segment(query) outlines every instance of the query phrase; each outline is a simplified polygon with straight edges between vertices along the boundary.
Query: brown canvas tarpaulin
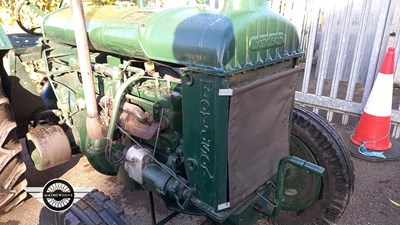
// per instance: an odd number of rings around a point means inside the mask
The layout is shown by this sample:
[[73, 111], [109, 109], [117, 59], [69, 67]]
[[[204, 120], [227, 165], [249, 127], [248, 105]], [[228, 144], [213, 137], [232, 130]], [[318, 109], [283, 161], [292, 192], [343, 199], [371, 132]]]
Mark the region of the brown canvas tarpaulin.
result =
[[279, 160], [284, 156], [289, 154], [289, 139], [290, 115], [293, 102], [296, 80], [298, 69], [296, 68], [290, 70], [272, 75], [243, 86], [233, 89], [230, 105], [229, 127], [228, 134], [228, 162], [229, 184], [229, 199], [231, 207], [243, 199], [276, 174]]

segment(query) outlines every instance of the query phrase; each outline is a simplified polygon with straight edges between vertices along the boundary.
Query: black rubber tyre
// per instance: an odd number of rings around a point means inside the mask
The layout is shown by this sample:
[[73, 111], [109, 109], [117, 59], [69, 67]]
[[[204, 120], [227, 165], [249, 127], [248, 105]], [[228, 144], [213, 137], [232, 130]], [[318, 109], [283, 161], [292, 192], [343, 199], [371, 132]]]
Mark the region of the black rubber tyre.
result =
[[77, 202], [72, 205], [69, 209], [63, 212], [55, 212], [43, 207], [40, 213], [40, 225], [84, 225], [96, 225], [100, 224], [109, 225], [132, 225], [133, 223], [131, 219], [128, 215], [125, 215], [124, 210], [113, 202], [110, 198], [103, 193], [95, 189], [86, 195], [81, 199]]
[[317, 199], [312, 205], [304, 210], [298, 211], [281, 211], [281, 213], [275, 220], [282, 224], [294, 224], [298, 225], [303, 224], [333, 224], [340, 218], [346, 209], [354, 189], [354, 168], [349, 154], [343, 141], [331, 125], [330, 125], [318, 115], [302, 107], [296, 106], [293, 113], [292, 135], [300, 139], [313, 155], [319, 165], [326, 169], [325, 175], [323, 176], [321, 190]]
[[22, 147], [18, 140], [16, 128], [16, 124], [13, 118], [7, 98], [3, 97], [0, 91], [0, 214], [4, 214], [20, 204], [26, 197], [27, 195], [24, 189], [27, 185], [27, 182], [23, 174], [27, 170], [21, 155]]

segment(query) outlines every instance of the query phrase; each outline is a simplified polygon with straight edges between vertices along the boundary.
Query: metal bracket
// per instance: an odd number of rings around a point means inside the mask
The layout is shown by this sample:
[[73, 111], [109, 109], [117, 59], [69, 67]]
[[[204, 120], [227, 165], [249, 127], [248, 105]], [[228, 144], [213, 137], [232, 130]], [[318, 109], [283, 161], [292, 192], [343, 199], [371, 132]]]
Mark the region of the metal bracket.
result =
[[[258, 212], [268, 217], [276, 217], [280, 212], [283, 199], [284, 178], [285, 176], [285, 167], [288, 163], [296, 167], [304, 169], [318, 176], [323, 176], [325, 172], [324, 168], [312, 163], [299, 158], [294, 156], [286, 156], [280, 160], [278, 168], [278, 173], [277, 177], [276, 186], [271, 182], [269, 181], [263, 186], [257, 190], [257, 195], [266, 202], [274, 208], [270, 211], [269, 211], [260, 207], [257, 205], [254, 206], [254, 209]], [[267, 187], [272, 184], [276, 192], [274, 197], [276, 202], [272, 202], [266, 198], [262, 195], [261, 190], [263, 187]]]
[[233, 92], [233, 90], [231, 89], [219, 89], [219, 96], [232, 96]]
[[230, 208], [230, 202], [224, 202], [226, 203], [219, 204], [217, 207], [218, 211], [224, 210], [225, 209]]

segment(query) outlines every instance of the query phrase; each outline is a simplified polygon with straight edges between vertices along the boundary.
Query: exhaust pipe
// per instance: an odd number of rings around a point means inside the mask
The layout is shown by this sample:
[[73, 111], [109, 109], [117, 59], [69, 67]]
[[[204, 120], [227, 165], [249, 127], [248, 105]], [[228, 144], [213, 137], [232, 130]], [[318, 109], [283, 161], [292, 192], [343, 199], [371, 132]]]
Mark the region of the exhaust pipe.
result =
[[89, 138], [94, 139], [99, 139], [104, 138], [101, 131], [101, 127], [96, 98], [90, 58], [88, 44], [88, 39], [85, 24], [85, 20], [84, 16], [82, 0], [71, 0], [71, 6], [73, 15], [75, 22], [75, 36], [78, 55], [83, 86], [87, 113], [86, 120], [86, 125], [87, 131]]

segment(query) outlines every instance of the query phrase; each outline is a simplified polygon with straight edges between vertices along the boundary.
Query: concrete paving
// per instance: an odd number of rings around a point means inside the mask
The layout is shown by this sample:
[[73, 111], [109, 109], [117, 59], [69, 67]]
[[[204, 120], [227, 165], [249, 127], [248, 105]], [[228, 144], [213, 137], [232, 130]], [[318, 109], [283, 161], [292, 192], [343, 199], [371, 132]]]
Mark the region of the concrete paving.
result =
[[[393, 203], [400, 203], [400, 177], [398, 173], [400, 169], [400, 160], [377, 162], [372, 162], [352, 157], [356, 173], [355, 189], [351, 201], [346, 212], [336, 225], [362, 224], [381, 225], [394, 225], [400, 223], [400, 207]], [[356, 146], [350, 142], [349, 137], [352, 133], [354, 128], [354, 123], [353, 125], [343, 126], [335, 125], [336, 128], [344, 139], [348, 149], [357, 149], [357, 146]], [[392, 140], [394, 146], [399, 146], [399, 140]]]
[[[383, 162], [375, 163], [365, 161], [353, 158], [356, 176], [355, 190], [347, 210], [340, 220], [337, 223], [337, 225], [394, 225], [400, 223], [400, 208], [389, 200], [400, 203], [400, 178], [399, 174], [400, 166], [400, 161]], [[100, 174], [91, 167], [85, 157], [76, 157], [67, 164], [41, 172], [34, 169], [33, 166], [25, 154], [25, 161], [27, 162], [28, 170], [26, 174], [31, 187], [42, 187], [49, 179], [60, 177], [68, 181], [75, 187], [95, 187], [108, 195], [124, 208], [126, 213], [132, 217], [135, 224], [150, 224], [150, 216], [147, 193], [140, 191], [131, 191], [118, 183], [116, 177], [111, 177]], [[30, 225], [39, 223], [39, 214], [43, 205], [34, 198], [29, 198], [25, 203], [13, 211], [5, 215], [0, 216], [0, 224], [9, 225]], [[180, 215], [168, 224], [174, 225], [191, 224], [201, 224], [206, 218], [184, 215]], [[160, 219], [166, 216], [170, 213], [163, 205], [162, 201], [156, 197], [157, 218]], [[339, 129], [341, 134], [346, 135], [353, 126]], [[264, 225], [268, 225], [268, 221], [262, 220], [257, 224]], [[355, 147], [348, 143], [349, 147]]]

